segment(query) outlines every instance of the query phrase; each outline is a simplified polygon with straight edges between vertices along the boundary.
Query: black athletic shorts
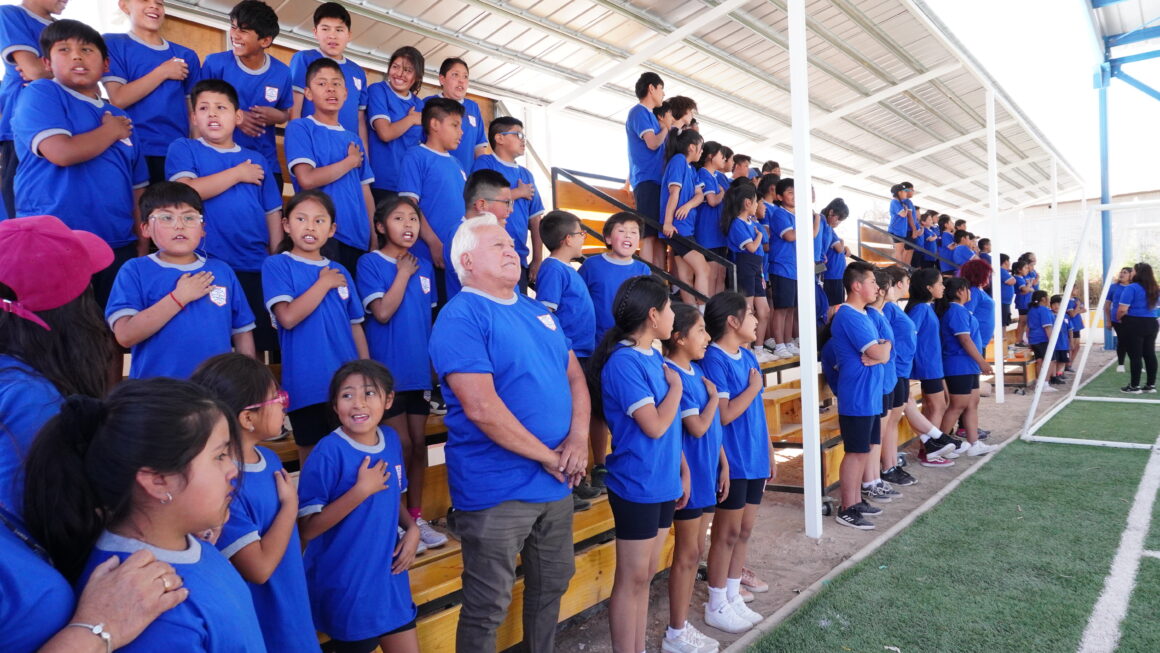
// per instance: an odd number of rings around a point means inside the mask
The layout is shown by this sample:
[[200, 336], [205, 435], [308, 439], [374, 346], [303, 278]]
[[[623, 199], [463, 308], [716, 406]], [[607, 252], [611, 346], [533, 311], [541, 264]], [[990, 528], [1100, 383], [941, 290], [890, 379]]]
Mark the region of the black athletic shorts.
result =
[[1030, 346], [1034, 355], [1035, 360], [1044, 360], [1046, 356], [1047, 342], [1043, 342], [1041, 343], [1032, 343]]
[[735, 479], [731, 478], [729, 494], [717, 504], [717, 509], [730, 510], [737, 510], [742, 508], [746, 505], [760, 505], [765, 489], [766, 479]]
[[394, 394], [394, 399], [392, 404], [383, 417], [389, 418], [404, 414], [413, 415], [430, 415], [430, 403], [425, 397], [425, 391], [421, 390], [410, 390], [406, 391], [399, 391]]
[[613, 514], [616, 538], [623, 540], [647, 540], [656, 537], [658, 533], [670, 527], [674, 517], [676, 500], [654, 503], [637, 503], [619, 497], [613, 491], [608, 490], [608, 501]]
[[[691, 246], [680, 241], [674, 238], [675, 239], [666, 239], [674, 255], [680, 257], [684, 256], [693, 250]], [[684, 237], [689, 240], [693, 240], [691, 236]]]
[[354, 641], [330, 640], [321, 646], [325, 653], [370, 653], [379, 647], [381, 638], [415, 629], [417, 625], [416, 620], [412, 620], [405, 625], [376, 637]]
[[324, 402], [310, 405], [296, 409], [287, 413], [291, 426], [294, 441], [298, 446], [308, 447], [316, 445], [320, 440], [338, 427], [339, 420], [329, 404]]
[[[660, 184], [653, 181], [642, 181], [633, 188], [633, 193], [637, 212], [654, 221], [660, 222]], [[645, 222], [641, 235], [642, 238], [657, 237], [659, 232]]]
[[867, 416], [847, 416], [839, 415], [839, 425], [845, 453], [870, 453], [870, 447], [881, 443], [881, 419], [879, 415]]
[[770, 275], [770, 282], [773, 294], [772, 301], [773, 308], [778, 309], [796, 308], [798, 299], [797, 294], [797, 280], [776, 275]]
[[943, 378], [937, 378], [935, 379], [924, 379], [920, 380], [921, 388], [922, 395], [935, 394], [945, 391], [945, 386]]
[[945, 377], [946, 384], [949, 394], [954, 395], [970, 395], [972, 391], [980, 388], [979, 374], [965, 374], [963, 375], [953, 375]]
[[909, 379], [902, 377], [898, 377], [892, 396], [892, 401], [891, 408], [897, 408], [902, 407], [907, 403], [909, 396]]
[[765, 297], [765, 280], [762, 268], [764, 258], [757, 254], [748, 252], [739, 252], [734, 255], [737, 275], [738, 291], [746, 297]]
[[688, 508], [676, 510], [673, 517], [674, 521], [681, 521], [692, 520], [701, 518], [705, 514], [711, 514], [715, 512], [716, 509], [713, 505], [701, 508]]

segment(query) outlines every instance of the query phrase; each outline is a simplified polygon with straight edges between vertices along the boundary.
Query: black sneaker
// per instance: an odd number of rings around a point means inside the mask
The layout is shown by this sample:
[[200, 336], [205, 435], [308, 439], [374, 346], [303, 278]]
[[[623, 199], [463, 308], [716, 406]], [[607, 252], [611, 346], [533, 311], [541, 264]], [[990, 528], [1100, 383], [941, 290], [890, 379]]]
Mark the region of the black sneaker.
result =
[[573, 489], [573, 494], [579, 497], [583, 500], [590, 500], [601, 495], [602, 494], [601, 490], [594, 488], [586, 480], [583, 481]]
[[574, 512], [578, 512], [585, 511], [591, 508], [591, 502], [581, 498], [575, 493], [572, 494], [573, 500], [573, 508]]
[[1058, 376], [1050, 377], [1048, 381], [1049, 385], [1064, 385], [1065, 383], [1062, 376]]
[[921, 444], [927, 458], [941, 457], [955, 450], [956, 446], [949, 436], [943, 434], [938, 438], [931, 438]]
[[1157, 393], [1156, 387], [1153, 385], [1146, 385], [1141, 388], [1143, 393]]
[[868, 487], [863, 486], [861, 490], [861, 494], [864, 504], [867, 500], [878, 503], [890, 503], [893, 497], [885, 492], [883, 487], [877, 483]]
[[589, 476], [589, 483], [591, 487], [601, 492], [602, 493], [607, 491], [605, 483], [605, 478], [607, 474], [607, 470], [605, 466], [600, 464], [595, 464]]
[[905, 480], [905, 482], [900, 484], [904, 486], [911, 485], [916, 485], [919, 481], [904, 469], [898, 469], [899, 473]]
[[883, 512], [882, 508], [871, 505], [864, 500], [852, 506], [851, 509], [855, 510], [865, 516], [875, 516], [879, 515]]
[[907, 486], [916, 484], [917, 480], [907, 473], [900, 467], [893, 467], [881, 473], [881, 478], [889, 484], [901, 486]]
[[982, 440], [987, 439], [991, 435], [991, 431], [981, 428], [977, 428], [978, 439]]
[[862, 513], [855, 509], [855, 507], [851, 507], [839, 511], [835, 517], [837, 523], [853, 528], [864, 530], [874, 530], [877, 526], [864, 517]]
[[1141, 388], [1137, 386], [1127, 385], [1121, 388], [1120, 391], [1127, 394], [1141, 394], [1145, 391]]

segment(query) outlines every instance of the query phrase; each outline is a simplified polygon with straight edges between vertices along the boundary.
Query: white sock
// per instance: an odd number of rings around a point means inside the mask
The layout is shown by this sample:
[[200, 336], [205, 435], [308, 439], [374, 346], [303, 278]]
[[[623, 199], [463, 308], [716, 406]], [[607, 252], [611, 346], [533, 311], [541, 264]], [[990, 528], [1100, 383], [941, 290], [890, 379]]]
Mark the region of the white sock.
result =
[[687, 627], [687, 620], [680, 629], [675, 629], [671, 627], [667, 627], [666, 632], [666, 638], [672, 640], [679, 638], [685, 631]]
[[727, 603], [727, 588], [719, 588], [709, 587], [708, 590], [709, 601], [708, 603], [710, 612], [718, 610]]
[[881, 487], [883, 484], [883, 480], [880, 478], [878, 478], [874, 483], [874, 485]]
[[698, 304], [697, 307], [699, 311], [703, 316], [705, 312], [705, 304]]
[[739, 596], [741, 579], [739, 578], [727, 578], [726, 584], [727, 600], [731, 602], [735, 597]]
[[944, 434], [936, 427], [932, 427], [932, 429], [925, 434], [925, 437], [930, 438], [937, 439]]
[[871, 481], [869, 482], [863, 482], [862, 484], [862, 488], [864, 489], [868, 489], [874, 487], [877, 483], [877, 481]]
[[925, 443], [931, 439], [932, 439], [930, 435], [926, 434], [921, 434], [919, 437], [921, 443]]

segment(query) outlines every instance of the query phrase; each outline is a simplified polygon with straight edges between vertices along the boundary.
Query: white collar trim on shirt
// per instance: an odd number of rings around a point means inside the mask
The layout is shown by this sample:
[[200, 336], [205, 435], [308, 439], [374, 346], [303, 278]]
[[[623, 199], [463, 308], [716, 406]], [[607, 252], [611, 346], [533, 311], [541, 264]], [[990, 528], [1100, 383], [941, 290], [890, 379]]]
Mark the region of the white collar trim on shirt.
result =
[[200, 269], [205, 265], [206, 261], [205, 257], [197, 255], [197, 261], [187, 264], [178, 264], [167, 262], [161, 259], [158, 252], [154, 252], [147, 257], [160, 267], [188, 272]]
[[365, 445], [354, 440], [348, 435], [340, 427], [332, 433], [343, 439], [352, 447], [360, 452], [369, 453], [381, 453], [385, 448], [385, 440], [380, 429], [376, 429], [377, 441], [375, 445]]
[[325, 257], [319, 260], [315, 260], [309, 259], [296, 255], [288, 251], [287, 252], [283, 252], [283, 254], [298, 262], [320, 267], [328, 265], [330, 261]]
[[693, 376], [695, 373], [691, 363], [687, 369], [681, 366], [674, 361], [665, 356], [664, 361], [671, 364], [680, 371], [686, 375]]
[[104, 108], [106, 103], [102, 99], [90, 97], [76, 91], [64, 85], [58, 80], [54, 78], [52, 81], [58, 85], [63, 90], [74, 97], [90, 104], [97, 108]]
[[629, 339], [623, 339], [618, 343], [632, 349], [644, 355], [651, 356], [655, 350], [651, 347], [643, 348], [636, 346], [635, 342]]
[[491, 155], [496, 162], [507, 167], [518, 169], [521, 167], [517, 162], [508, 162], [501, 159], [495, 155]]
[[131, 32], [127, 32], [127, 36], [136, 42], [155, 51], [164, 51], [169, 49], [170, 45], [167, 40], [163, 39], [161, 45], [154, 45], [146, 42], [138, 36]]
[[346, 130], [341, 124], [337, 125], [331, 125], [322, 123], [316, 119], [315, 115], [309, 115], [306, 119], [311, 121], [315, 124], [321, 127], [332, 130], [341, 132]]
[[[843, 303], [838, 308], [847, 307], [866, 316], [867, 312], [865, 309], [859, 309], [847, 303]], [[867, 307], [871, 307], [868, 304]]]
[[262, 453], [261, 449], [256, 448], [255, 451], [259, 457], [259, 461], [255, 463], [243, 463], [242, 471], [251, 473], [264, 471], [267, 467], [267, 461], [265, 457]]
[[373, 252], [383, 259], [393, 264], [397, 264], [397, 259], [393, 257], [387, 255], [380, 250], [376, 250]]
[[201, 542], [191, 535], [186, 535], [187, 549], [180, 551], [159, 548], [139, 540], [118, 535], [108, 531], [103, 531], [97, 541], [95, 547], [103, 551], [118, 553], [133, 553], [140, 550], [147, 550], [153, 553], [156, 559], [171, 564], [195, 564], [201, 560]]
[[248, 74], [256, 76], [265, 74], [270, 69], [270, 57], [268, 53], [264, 55], [263, 64], [257, 69], [252, 69], [246, 66], [237, 55], [233, 55], [237, 66], [239, 69]]
[[241, 151], [241, 147], [235, 143], [231, 148], [222, 148], [214, 145], [206, 141], [204, 137], [200, 137], [196, 140], [203, 145], [220, 153], [235, 153]]
[[721, 351], [725, 355], [735, 360], [741, 360], [742, 354], [740, 347], [736, 354], [732, 354], [725, 350], [716, 343], [711, 343], [710, 346], [715, 348]]
[[480, 296], [499, 304], [504, 305], [514, 305], [518, 300], [518, 293], [513, 292], [513, 295], [507, 299], [500, 298], [473, 287], [465, 286], [462, 291]]
[[347, 61], [347, 58], [344, 56], [340, 58], [330, 57], [317, 48], [315, 48], [314, 51], [319, 53], [323, 57], [329, 58], [331, 59], [340, 65], [344, 65]]
[[449, 152], [440, 152], [432, 149], [425, 143], [423, 143], [419, 146], [431, 152], [432, 153], [440, 156], [449, 157], [451, 156]]
[[413, 94], [408, 90], [407, 95], [401, 95], [396, 91], [388, 84], [387, 88], [398, 98], [402, 100], [409, 101], [413, 99]]
[[37, 15], [21, 5], [17, 5], [31, 18], [45, 25], [50, 25], [53, 21], [51, 18], [47, 19]]
[[[454, 100], [458, 102], [461, 104], [465, 105], [466, 103], [466, 96], [464, 99], [456, 100]], [[448, 99], [441, 91], [440, 93], [436, 95], [441, 98]]]
[[622, 261], [611, 257], [607, 251], [601, 254], [602, 258], [608, 262], [615, 265], [625, 266], [632, 265], [635, 259], [630, 259], [626, 261]]

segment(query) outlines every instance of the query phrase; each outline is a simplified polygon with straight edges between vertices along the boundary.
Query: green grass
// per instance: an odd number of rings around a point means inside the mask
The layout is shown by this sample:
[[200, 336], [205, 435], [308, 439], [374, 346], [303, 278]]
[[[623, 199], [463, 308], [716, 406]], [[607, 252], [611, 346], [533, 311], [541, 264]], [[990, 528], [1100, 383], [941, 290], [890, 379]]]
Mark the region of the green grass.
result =
[[[1146, 451], [1016, 442], [893, 540], [836, 579], [751, 650], [766, 652], [883, 651], [885, 647], [924, 652], [1075, 651], [1116, 549], [1148, 455]], [[1152, 645], [1137, 650], [1155, 650], [1160, 620], [1153, 618], [1131, 636]], [[1160, 578], [1148, 592], [1160, 592]]]
[[[1119, 391], [1121, 387], [1128, 384], [1130, 378], [1127, 373], [1117, 373], [1114, 363], [1093, 379], [1079, 391], [1078, 396], [1103, 397], [1126, 397]], [[1084, 371], [1085, 375], [1094, 372], [1097, 368], [1089, 363], [1089, 369]], [[1151, 396], [1145, 394], [1145, 398]]]
[[[1123, 652], [1148, 651], [1160, 651], [1160, 630], [1157, 626], [1160, 622], [1160, 560], [1145, 556], [1141, 561], [1136, 587], [1131, 598], [1128, 613], [1121, 625], [1121, 638], [1118, 649]], [[1158, 526], [1154, 516], [1152, 527], [1154, 533]]]
[[1160, 433], [1160, 406], [1147, 404], [1131, 404], [1075, 401], [1062, 410], [1038, 431], [1037, 435], [1069, 438], [1153, 444]]

